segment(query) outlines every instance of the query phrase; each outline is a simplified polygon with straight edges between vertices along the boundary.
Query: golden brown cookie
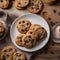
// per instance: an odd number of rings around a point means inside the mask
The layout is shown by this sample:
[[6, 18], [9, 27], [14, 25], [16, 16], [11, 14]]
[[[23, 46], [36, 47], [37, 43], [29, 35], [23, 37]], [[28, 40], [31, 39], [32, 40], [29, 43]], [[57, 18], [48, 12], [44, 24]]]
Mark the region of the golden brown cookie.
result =
[[16, 37], [15, 41], [17, 45], [22, 46], [23, 46], [22, 42], [23, 42], [22, 38], [26, 35], [24, 34], [20, 34]]
[[46, 37], [46, 31], [42, 26], [41, 28], [37, 28], [36, 31], [38, 35], [38, 37], [40, 40]]
[[31, 35], [35, 36], [36, 40], [37, 39], [37, 35], [36, 31], [32, 30], [30, 30], [26, 33], [28, 34], [32, 34]]
[[4, 53], [8, 53], [9, 54], [10, 52], [11, 56], [15, 51], [16, 53], [16, 49], [12, 46], [7, 46], [2, 49], [1, 54]]
[[32, 13], [39, 13], [37, 12], [41, 11], [42, 7], [42, 3], [41, 0], [30, 0], [30, 3], [28, 7], [27, 6], [28, 11], [30, 11]]
[[19, 2], [17, 0], [16, 2], [15, 0], [14, 5], [16, 9], [21, 9], [19, 10], [25, 9], [19, 6]]
[[1, 56], [1, 60], [12, 60], [12, 55], [9, 53], [2, 53]]
[[22, 51], [18, 51], [14, 53], [13, 56], [13, 60], [27, 60], [26, 56], [25, 55]]
[[14, 4], [17, 9], [24, 9], [24, 7], [25, 7], [29, 4], [29, 0], [15, 0], [15, 3]]
[[12, 56], [16, 51], [16, 49], [12, 46], [8, 46], [4, 47], [1, 51], [1, 60], [12, 60]]
[[9, 0], [0, 0], [0, 8], [7, 8], [9, 5]]
[[0, 22], [0, 37], [2, 37], [5, 31], [5, 28], [2, 22]]
[[36, 39], [34, 35], [28, 34], [26, 34], [23, 38], [23, 43], [24, 47], [28, 48], [32, 48], [36, 43]]
[[45, 0], [43, 1], [47, 4], [54, 4], [55, 1], [56, 3], [56, 0]]
[[31, 25], [31, 22], [28, 20], [24, 19], [20, 19], [19, 21], [18, 19], [16, 26], [18, 31], [23, 34], [27, 33], [27, 32], [29, 29]]
[[29, 30], [36, 30], [37, 28], [41, 28], [41, 26], [37, 24], [33, 24], [33, 26], [32, 24]]

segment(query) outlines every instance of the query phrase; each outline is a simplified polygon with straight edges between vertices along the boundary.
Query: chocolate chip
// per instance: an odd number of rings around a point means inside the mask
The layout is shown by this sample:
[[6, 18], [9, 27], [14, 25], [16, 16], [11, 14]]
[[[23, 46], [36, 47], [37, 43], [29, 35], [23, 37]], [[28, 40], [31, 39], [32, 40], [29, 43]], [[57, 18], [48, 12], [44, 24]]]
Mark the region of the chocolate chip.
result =
[[43, 16], [44, 15], [48, 12], [43, 11], [45, 12], [42, 12]]
[[28, 43], [27, 39], [25, 42], [26, 43]]
[[51, 20], [50, 16], [48, 19], [49, 20]]
[[29, 36], [27, 37], [31, 38], [31, 36]]
[[57, 14], [60, 15], [60, 12]]
[[31, 9], [34, 9], [32, 6]]
[[22, 59], [17, 59], [20, 60]]
[[25, 21], [22, 22], [25, 23]]
[[28, 23], [25, 25], [29, 25], [29, 23]]
[[4, 52], [7, 52], [7, 50], [4, 50]]
[[6, 60], [6, 56], [5, 58], [4, 54], [2, 60]]
[[20, 57], [21, 55], [22, 54], [16, 53], [16, 56]]
[[51, 26], [55, 25], [51, 20], [50, 24], [51, 22]]
[[21, 24], [21, 22], [18, 23]]
[[19, 41], [22, 42], [22, 40]]
[[25, 30], [22, 29], [21, 31], [23, 32]]
[[0, 2], [3, 2], [3, 0], [0, 0]]
[[32, 34], [32, 32], [29, 33]]
[[54, 54], [53, 50], [52, 52], [51, 50], [51, 54]]
[[20, 2], [17, 4], [22, 4]]
[[56, 10], [53, 10], [54, 13], [56, 13]]
[[12, 47], [11, 49], [8, 50], [11, 51], [12, 51]]

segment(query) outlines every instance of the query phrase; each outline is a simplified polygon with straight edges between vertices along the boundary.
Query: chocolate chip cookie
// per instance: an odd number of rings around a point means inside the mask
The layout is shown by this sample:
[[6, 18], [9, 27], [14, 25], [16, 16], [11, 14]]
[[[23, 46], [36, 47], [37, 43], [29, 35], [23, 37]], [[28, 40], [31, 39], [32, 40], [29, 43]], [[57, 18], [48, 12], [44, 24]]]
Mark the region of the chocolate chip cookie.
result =
[[2, 53], [1, 56], [1, 60], [12, 60], [12, 55], [9, 53]]
[[7, 46], [3, 48], [1, 52], [1, 54], [5, 53], [9, 53], [8, 54], [10, 53], [11, 56], [16, 50], [13, 46]]
[[0, 0], [0, 8], [7, 8], [9, 5], [9, 0]]
[[30, 30], [26, 33], [28, 34], [32, 34], [31, 35], [35, 36], [36, 40], [37, 39], [37, 35], [36, 31], [32, 30]]
[[33, 26], [32, 24], [29, 30], [36, 30], [37, 28], [41, 28], [41, 26], [37, 24], [33, 24]]
[[15, 0], [14, 5], [16, 9], [20, 9], [20, 10], [24, 9], [22, 6], [21, 8], [18, 1], [16, 1]]
[[15, 0], [15, 7], [18, 9], [22, 9], [28, 5], [29, 4], [29, 0]]
[[45, 0], [43, 1], [47, 4], [53, 4], [57, 1], [55, 0]]
[[22, 19], [18, 20], [16, 25], [17, 29], [20, 33], [25, 34], [29, 29], [31, 25], [31, 22], [25, 19]]
[[42, 6], [43, 5], [41, 1], [42, 0], [30, 0], [30, 3], [28, 7], [27, 6], [28, 11], [30, 11], [32, 13], [38, 13], [40, 10], [41, 12]]
[[36, 41], [35, 36], [30, 34], [26, 34], [23, 38], [23, 43], [24, 47], [28, 48], [32, 48], [36, 43]]
[[22, 42], [23, 42], [22, 38], [26, 35], [24, 34], [19, 34], [16, 38], [15, 42], [16, 42], [17, 45], [22, 46], [23, 46]]
[[5, 28], [2, 22], [0, 22], [0, 36], [1, 38], [4, 34], [5, 30]]
[[25, 55], [22, 51], [18, 51], [14, 53], [13, 56], [13, 60], [27, 60], [26, 56]]
[[40, 40], [46, 37], [46, 31], [42, 26], [41, 28], [37, 28], [36, 31], [38, 35], [39, 40]]

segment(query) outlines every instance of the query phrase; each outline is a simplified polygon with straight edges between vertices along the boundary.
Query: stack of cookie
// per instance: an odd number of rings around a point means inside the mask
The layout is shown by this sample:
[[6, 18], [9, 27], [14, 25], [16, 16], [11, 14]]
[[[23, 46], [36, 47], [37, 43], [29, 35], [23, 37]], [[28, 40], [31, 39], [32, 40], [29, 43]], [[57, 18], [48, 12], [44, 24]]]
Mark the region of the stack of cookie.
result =
[[18, 51], [12, 46], [7, 46], [3, 48], [0, 52], [1, 52], [0, 55], [0, 60], [27, 60], [26, 56], [22, 51]]
[[29, 20], [23, 19], [19, 19], [21, 20], [18, 20], [16, 24], [16, 29], [17, 27], [18, 32], [22, 33], [20, 34], [16, 37], [15, 41], [18, 46], [26, 47], [27, 48], [31, 48], [36, 45], [38, 41], [39, 41], [46, 37], [46, 30], [44, 28], [37, 24], [32, 24]]

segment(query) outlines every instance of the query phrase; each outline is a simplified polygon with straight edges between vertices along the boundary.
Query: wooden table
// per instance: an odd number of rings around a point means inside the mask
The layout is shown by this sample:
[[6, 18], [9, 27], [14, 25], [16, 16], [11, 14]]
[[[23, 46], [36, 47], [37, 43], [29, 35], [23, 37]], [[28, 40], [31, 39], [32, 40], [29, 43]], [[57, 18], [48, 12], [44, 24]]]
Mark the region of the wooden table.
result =
[[[44, 48], [38, 51], [33, 53], [27, 53], [27, 52], [25, 52], [27, 56], [27, 58], [29, 59], [29, 57], [30, 57], [30, 60], [60, 60], [60, 44], [57, 44], [53, 42], [52, 38], [50, 37], [50, 39], [48, 43]], [[41, 11], [41, 13], [37, 14], [43, 17], [49, 24], [52, 29], [52, 26], [55, 25], [57, 22], [60, 22], [60, 2], [58, 4], [54, 5], [53, 6], [47, 5], [47, 4], [44, 4], [43, 10]], [[30, 13], [27, 10], [18, 10], [13, 7], [12, 7], [8, 9], [3, 9], [3, 10], [8, 12], [8, 19], [7, 19], [7, 22], [9, 26], [9, 28], [14, 19], [17, 17], [22, 15], [22, 14]], [[5, 41], [0, 41], [0, 49], [3, 48], [4, 46], [6, 46], [6, 45], [13, 45], [14, 46], [11, 41], [11, 39], [10, 39], [10, 35], [8, 34], [6, 38]], [[9, 21], [11, 21], [9, 22]], [[0, 9], [1, 10], [1, 9]], [[11, 23], [10, 22], [11, 22]], [[31, 55], [32, 55], [32, 56]], [[31, 56], [31, 57], [30, 56]]]

